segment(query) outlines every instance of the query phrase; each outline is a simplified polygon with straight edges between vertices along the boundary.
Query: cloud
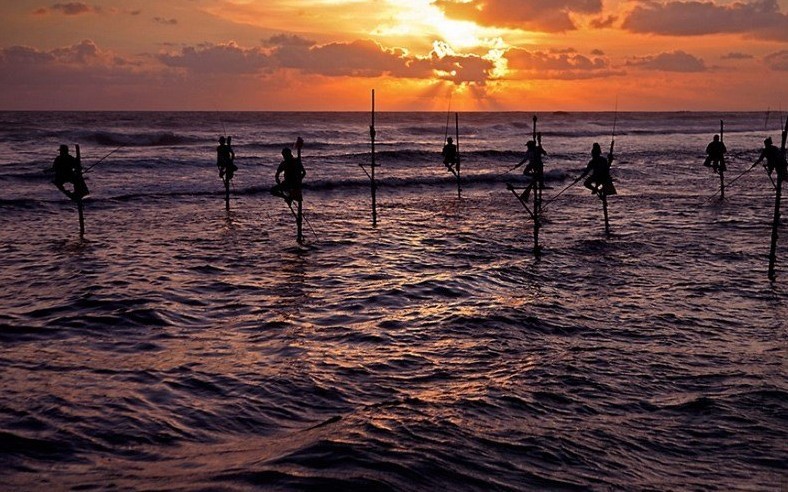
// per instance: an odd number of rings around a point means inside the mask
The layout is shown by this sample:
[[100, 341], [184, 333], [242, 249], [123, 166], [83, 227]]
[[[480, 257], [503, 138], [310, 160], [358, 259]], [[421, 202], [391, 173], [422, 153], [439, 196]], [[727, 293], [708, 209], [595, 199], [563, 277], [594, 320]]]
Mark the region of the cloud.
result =
[[481, 25], [547, 32], [561, 32], [578, 29], [572, 17], [573, 14], [599, 14], [602, 10], [602, 0], [554, 0], [547, 2], [540, 0], [435, 0], [435, 4], [450, 18], [469, 20]]
[[590, 57], [580, 54], [572, 48], [559, 50], [534, 51], [518, 48], [514, 48], [507, 51], [505, 57], [508, 61], [508, 68], [518, 72], [530, 79], [558, 79], [569, 80], [599, 78], [622, 74], [622, 72], [611, 69], [609, 61], [598, 50]]
[[[165, 25], [177, 25], [178, 23], [177, 19], [173, 18], [168, 19], [166, 18], [158, 17], [154, 17], [153, 20], [157, 23]], [[136, 14], [131, 14], [134, 15], [138, 15]]]
[[182, 48], [180, 52], [159, 54], [157, 58], [165, 65], [169, 67], [184, 68], [196, 73], [230, 74], [252, 74], [271, 66], [270, 56], [261, 48], [242, 48], [233, 42], [216, 45], [208, 44], [195, 47], [191, 46]]
[[784, 41], [788, 41], [788, 15], [781, 12], [777, 0], [751, 0], [744, 2], [736, 2], [729, 5], [718, 5], [710, 1], [684, 1], [662, 2], [647, 0], [637, 5], [624, 20], [622, 27], [630, 32], [678, 36], [688, 36], [730, 33], [744, 34], [754, 38]]
[[262, 46], [245, 48], [234, 43], [185, 47], [178, 52], [159, 54], [158, 59], [167, 66], [181, 68], [197, 73], [236, 74], [252, 74], [268, 72], [279, 69], [297, 70], [303, 73], [332, 77], [359, 77], [366, 78], [386, 76], [401, 78], [432, 79], [438, 78], [458, 83], [474, 83], [482, 85], [491, 78], [496, 64], [491, 60], [477, 54], [457, 54], [445, 45], [437, 43], [432, 52], [425, 56], [415, 56], [400, 48], [386, 48], [371, 40], [358, 40], [350, 42], [337, 42], [320, 45], [310, 40], [291, 35], [279, 35], [266, 40]]
[[696, 72], [703, 72], [708, 70], [703, 60], [696, 57], [683, 51], [680, 50], [671, 52], [665, 52], [655, 55], [643, 57], [639, 57], [626, 62], [627, 66], [639, 67], [650, 70], [673, 72], [683, 72], [687, 73]]
[[731, 52], [727, 54], [722, 56], [721, 58], [725, 60], [734, 60], [753, 59], [754, 57], [753, 55], [745, 53], [739, 52]]
[[788, 50], [783, 50], [778, 52], [772, 53], [764, 57], [764, 61], [768, 67], [772, 70], [777, 71], [788, 71]]

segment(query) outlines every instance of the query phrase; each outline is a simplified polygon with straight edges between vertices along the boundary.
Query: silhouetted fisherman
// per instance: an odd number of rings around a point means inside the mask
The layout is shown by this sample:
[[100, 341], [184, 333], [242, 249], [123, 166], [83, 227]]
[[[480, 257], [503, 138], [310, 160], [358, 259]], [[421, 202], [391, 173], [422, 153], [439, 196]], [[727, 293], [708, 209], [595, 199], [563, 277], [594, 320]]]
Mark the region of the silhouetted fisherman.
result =
[[708, 144], [706, 151], [707, 156], [704, 162], [704, 166], [708, 167], [712, 167], [715, 173], [723, 172], [727, 170], [725, 162], [725, 154], [727, 151], [726, 147], [720, 139], [720, 135], [714, 135], [713, 141]]
[[[275, 175], [276, 185], [271, 188], [271, 193], [284, 199], [289, 206], [294, 200], [300, 203], [302, 200], [302, 193], [301, 188], [303, 179], [306, 173], [300, 158], [294, 157], [290, 148], [284, 148], [282, 151], [283, 160], [278, 167]], [[279, 176], [283, 175], [283, 179]]]
[[609, 159], [602, 156], [602, 152], [600, 144], [594, 142], [591, 153], [592, 158], [588, 163], [586, 168], [577, 180], [581, 179], [590, 173], [590, 175], [583, 183], [585, 187], [591, 190], [592, 194], [599, 194], [604, 193], [609, 195], [615, 193], [610, 172], [610, 163]]
[[219, 144], [217, 147], [217, 166], [219, 170], [219, 176], [224, 180], [228, 181], [232, 178], [237, 167], [233, 164], [234, 156], [234, 152], [229, 144], [231, 136], [226, 140], [224, 136], [219, 138]]
[[777, 171], [778, 179], [784, 180], [788, 178], [788, 164], [785, 157], [782, 153], [780, 149], [773, 144], [771, 137], [769, 137], [764, 140], [764, 146], [759, 157], [756, 161], [754, 165], [756, 165], [766, 159], [766, 163], [765, 167], [770, 177], [776, 168]]
[[442, 151], [443, 161], [447, 168], [449, 170], [454, 172], [458, 159], [457, 147], [453, 142], [452, 138], [448, 136], [447, 142]]
[[[59, 154], [54, 160], [53, 165], [54, 177], [53, 182], [59, 190], [65, 194], [70, 200], [79, 201], [90, 193], [84, 179], [82, 172], [81, 160], [69, 154], [69, 149], [67, 145], [60, 145], [59, 150]], [[73, 191], [67, 190], [63, 185], [70, 182], [73, 186]]]
[[524, 157], [512, 170], [516, 169], [528, 162], [527, 166], [523, 169], [523, 175], [531, 176], [531, 181], [520, 196], [523, 200], [527, 200], [531, 191], [538, 185], [540, 189], [544, 189], [544, 168], [542, 156], [547, 155], [547, 153], [540, 144], [539, 147], [533, 139], [526, 142], [526, 153]]

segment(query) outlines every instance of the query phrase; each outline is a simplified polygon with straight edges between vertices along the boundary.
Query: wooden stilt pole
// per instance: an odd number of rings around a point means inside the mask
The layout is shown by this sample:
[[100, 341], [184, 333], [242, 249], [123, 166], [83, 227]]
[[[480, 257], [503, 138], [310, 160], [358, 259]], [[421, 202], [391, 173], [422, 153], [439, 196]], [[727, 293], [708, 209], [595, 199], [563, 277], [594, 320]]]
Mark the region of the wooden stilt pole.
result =
[[603, 206], [603, 210], [605, 226], [605, 232], [606, 236], [610, 236], [610, 230], [609, 221], [608, 208], [607, 195], [604, 190], [601, 193], [601, 198]]
[[[722, 154], [718, 169], [720, 181], [720, 190], [721, 194], [720, 199], [724, 201], [725, 195], [724, 170], [725, 166], [725, 158], [724, 154]], [[723, 120], [720, 120], [720, 142], [724, 144], [724, 124]]]
[[85, 230], [84, 218], [83, 209], [83, 201], [81, 198], [77, 200], [77, 203], [79, 219], [80, 235], [80, 239], [84, 238]]
[[225, 191], [225, 196], [226, 210], [229, 211], [230, 209], [230, 180], [226, 178], [224, 179]]
[[375, 140], [376, 136], [375, 123], [375, 91], [373, 88], [372, 93], [372, 101], [371, 124], [370, 128], [371, 146], [371, 189], [372, 211], [372, 216], [373, 226], [376, 226], [377, 222], [376, 199], [376, 189], [377, 187], [375, 177], [376, 160], [375, 151]]
[[769, 259], [768, 278], [773, 282], [776, 278], [775, 268], [776, 258], [776, 251], [778, 239], [778, 230], [780, 222], [780, 214], [781, 196], [783, 180], [781, 176], [778, 176], [776, 189], [775, 206], [772, 226], [771, 241]]
[[461, 183], [461, 162], [459, 140], [459, 132], [458, 113], [455, 113], [455, 127], [456, 149], [456, 176], [457, 184], [458, 198], [461, 198], [461, 190], [462, 192]]
[[[784, 169], [780, 169], [783, 163], [778, 163], [777, 174], [778, 172], [776, 187], [775, 206], [773, 218], [769, 259], [768, 278], [773, 282], [776, 278], [775, 266], [776, 262], [776, 254], [778, 238], [778, 232], [781, 214], [780, 213], [782, 186], [788, 170]], [[786, 156], [786, 142], [788, 135], [788, 118], [786, 118], [781, 137], [781, 154], [784, 163]]]
[[[539, 243], [539, 235], [541, 224], [541, 197], [540, 170], [538, 165], [534, 161], [534, 172], [532, 184], [532, 190], [534, 199], [533, 208], [533, 215], [534, 227], [533, 231], [534, 243], [533, 251], [535, 256], [539, 256], [541, 249]], [[533, 114], [532, 138], [534, 142], [535, 146], [536, 155], [532, 157], [535, 161], [541, 159], [541, 147], [537, 132], [537, 116]]]

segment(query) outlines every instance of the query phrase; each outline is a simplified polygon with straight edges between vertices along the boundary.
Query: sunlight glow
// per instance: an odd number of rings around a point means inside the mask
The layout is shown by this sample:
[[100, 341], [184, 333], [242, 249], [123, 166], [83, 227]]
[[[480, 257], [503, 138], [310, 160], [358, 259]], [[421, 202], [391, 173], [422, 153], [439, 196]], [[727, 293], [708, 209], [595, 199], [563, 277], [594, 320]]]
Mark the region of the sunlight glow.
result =
[[447, 18], [443, 12], [429, 0], [387, 0], [394, 12], [391, 23], [380, 26], [371, 34], [383, 36], [417, 36], [421, 37], [431, 35], [439, 37], [456, 49], [465, 49], [486, 46], [488, 42], [484, 39], [481, 28], [473, 22], [452, 20]]

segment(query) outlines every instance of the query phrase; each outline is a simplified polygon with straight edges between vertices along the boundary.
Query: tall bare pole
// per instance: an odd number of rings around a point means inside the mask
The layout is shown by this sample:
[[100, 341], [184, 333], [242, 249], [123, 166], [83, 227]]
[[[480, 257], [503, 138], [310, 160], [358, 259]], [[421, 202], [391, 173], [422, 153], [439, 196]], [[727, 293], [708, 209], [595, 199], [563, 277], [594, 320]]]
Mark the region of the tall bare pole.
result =
[[372, 215], [373, 226], [376, 226], [377, 222], [376, 199], [376, 190], [377, 186], [375, 178], [376, 159], [375, 150], [375, 140], [376, 136], [375, 123], [375, 91], [373, 88], [371, 98], [371, 106], [372, 104], [370, 132], [371, 144], [371, 172], [370, 176], [371, 184]]

